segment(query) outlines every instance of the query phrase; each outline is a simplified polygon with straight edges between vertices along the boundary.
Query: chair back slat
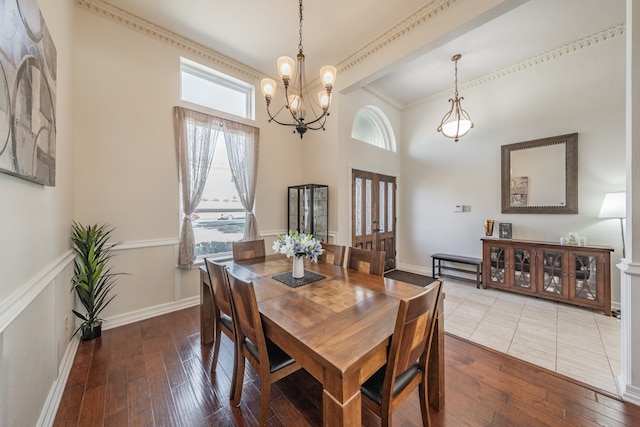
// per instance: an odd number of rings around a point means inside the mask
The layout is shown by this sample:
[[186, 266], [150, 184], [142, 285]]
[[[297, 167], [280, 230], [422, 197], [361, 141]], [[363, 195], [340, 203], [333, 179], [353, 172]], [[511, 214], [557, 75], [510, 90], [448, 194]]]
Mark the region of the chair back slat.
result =
[[214, 299], [216, 306], [222, 313], [232, 317], [231, 298], [229, 285], [224, 265], [206, 258], [205, 261], [211, 284], [213, 289]]
[[265, 257], [266, 253], [265, 248], [265, 242], [263, 238], [259, 240], [245, 241], [232, 242], [232, 247], [233, 257], [234, 261], [238, 261], [257, 258]]
[[340, 266], [344, 265], [345, 246], [326, 243], [322, 243], [323, 252], [318, 258], [318, 262], [323, 263], [332, 264]]
[[[234, 319], [237, 329], [238, 338], [239, 342], [244, 342], [244, 338], [248, 338], [251, 342], [255, 344], [260, 351], [266, 351], [266, 343], [263, 330], [254, 289], [252, 282], [246, 282], [227, 270], [227, 271], [235, 317]], [[261, 358], [265, 356], [261, 354]]]
[[390, 348], [389, 357], [385, 382], [389, 381], [392, 388], [396, 377], [418, 362], [422, 365], [427, 361], [420, 358], [426, 358], [426, 354], [430, 344], [437, 314], [437, 306], [442, 286], [442, 280], [436, 280], [421, 293], [407, 300], [401, 300]]
[[382, 276], [384, 272], [385, 256], [385, 251], [377, 251], [364, 249], [360, 248], [350, 247], [347, 263], [347, 268], [353, 269], [375, 275]]

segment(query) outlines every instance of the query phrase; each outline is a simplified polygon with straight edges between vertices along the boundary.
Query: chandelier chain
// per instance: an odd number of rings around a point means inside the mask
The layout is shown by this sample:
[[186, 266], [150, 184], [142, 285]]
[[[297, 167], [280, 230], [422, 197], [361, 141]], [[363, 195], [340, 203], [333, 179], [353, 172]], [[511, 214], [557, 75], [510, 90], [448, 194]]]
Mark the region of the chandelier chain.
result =
[[302, 0], [299, 0], [299, 43], [298, 47], [299, 49], [299, 53], [303, 53], [302, 36], [302, 31], [303, 11], [303, 5]]
[[456, 59], [454, 62], [454, 68], [455, 70], [454, 74], [455, 78], [454, 77], [455, 87], [455, 96], [456, 100], [459, 96], [458, 89], [458, 77], [457, 64], [458, 60]]

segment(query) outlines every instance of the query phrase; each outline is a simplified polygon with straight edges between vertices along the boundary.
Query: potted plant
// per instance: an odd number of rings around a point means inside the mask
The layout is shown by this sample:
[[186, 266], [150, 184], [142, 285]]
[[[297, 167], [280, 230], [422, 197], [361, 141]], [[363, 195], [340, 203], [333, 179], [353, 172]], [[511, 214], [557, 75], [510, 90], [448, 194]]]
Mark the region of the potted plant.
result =
[[72, 287], [85, 310], [84, 314], [74, 309], [73, 313], [83, 321], [73, 334], [74, 335], [81, 331], [82, 340], [89, 340], [101, 336], [101, 327], [103, 319], [99, 317], [100, 313], [113, 299], [116, 295], [110, 295], [112, 289], [115, 284], [116, 276], [122, 273], [112, 273], [108, 263], [113, 255], [112, 250], [116, 245], [107, 243], [113, 230], [106, 225], [82, 225], [74, 221], [72, 228], [72, 247], [75, 254], [75, 263], [74, 274], [72, 278]]

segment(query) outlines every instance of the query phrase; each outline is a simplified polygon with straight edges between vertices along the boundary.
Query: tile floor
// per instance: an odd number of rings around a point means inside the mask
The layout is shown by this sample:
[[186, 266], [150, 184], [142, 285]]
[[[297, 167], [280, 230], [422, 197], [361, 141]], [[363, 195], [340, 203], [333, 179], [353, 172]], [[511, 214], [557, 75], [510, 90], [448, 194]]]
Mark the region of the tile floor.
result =
[[492, 289], [477, 289], [473, 283], [446, 278], [444, 282], [445, 302], [445, 331], [586, 383], [619, 396], [616, 378], [620, 370], [620, 322], [617, 318], [604, 316], [602, 312]]

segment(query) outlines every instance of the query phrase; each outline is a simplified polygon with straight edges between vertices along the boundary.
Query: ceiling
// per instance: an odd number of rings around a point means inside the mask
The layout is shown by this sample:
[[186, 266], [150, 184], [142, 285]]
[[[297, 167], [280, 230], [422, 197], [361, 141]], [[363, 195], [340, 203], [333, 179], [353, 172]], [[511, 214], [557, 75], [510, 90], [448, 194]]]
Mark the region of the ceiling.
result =
[[[472, 80], [624, 22], [626, 0], [503, 0], [499, 6], [471, 24], [454, 30], [390, 63], [379, 66], [375, 73], [361, 76], [362, 84], [369, 84], [401, 105], [406, 105], [453, 87], [453, 64], [450, 58], [457, 53], [463, 54], [458, 66], [459, 83]], [[293, 0], [243, 0], [229, 1], [195, 0], [109, 0], [108, 2], [128, 12], [210, 48], [269, 76], [276, 76], [275, 58], [284, 55], [295, 57], [298, 45], [298, 3]], [[333, 0], [307, 1], [303, 5], [303, 41], [308, 76], [312, 76], [324, 64], [338, 65], [433, 0], [382, 1], [378, 0]], [[457, 0], [458, 7], [466, 2]], [[338, 74], [337, 89], [341, 82]]]

